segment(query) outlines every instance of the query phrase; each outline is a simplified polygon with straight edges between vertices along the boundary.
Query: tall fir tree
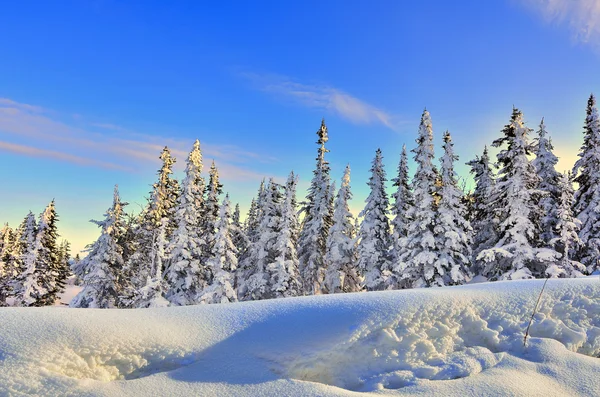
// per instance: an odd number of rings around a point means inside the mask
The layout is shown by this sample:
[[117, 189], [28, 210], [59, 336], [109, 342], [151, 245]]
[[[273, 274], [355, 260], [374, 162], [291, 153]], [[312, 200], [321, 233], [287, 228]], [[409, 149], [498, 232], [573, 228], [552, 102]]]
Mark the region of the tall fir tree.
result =
[[166, 263], [165, 275], [168, 286], [166, 296], [172, 305], [188, 305], [198, 303], [201, 294], [206, 285], [206, 271], [205, 266], [201, 261], [199, 227], [200, 217], [203, 210], [205, 183], [201, 174], [203, 167], [200, 143], [196, 140], [193, 147], [188, 156], [186, 163], [185, 176], [181, 183], [181, 190], [175, 211], [175, 220], [177, 226], [169, 242], [167, 250], [168, 256]]
[[388, 216], [389, 200], [385, 189], [386, 175], [382, 161], [383, 157], [381, 150], [377, 149], [371, 168], [371, 176], [367, 184], [371, 192], [365, 201], [366, 205], [359, 215], [363, 218], [359, 232], [359, 241], [357, 251], [358, 256], [357, 265], [364, 278], [364, 284], [367, 290], [381, 290], [385, 288], [385, 281], [383, 273], [389, 270], [391, 265], [390, 255], [391, 243], [390, 227]]
[[483, 261], [476, 259], [481, 251], [491, 248], [499, 241], [498, 228], [498, 219], [493, 200], [495, 189], [495, 183], [493, 166], [490, 161], [487, 145], [481, 156], [476, 156], [476, 158], [466, 163], [471, 167], [470, 171], [474, 178], [475, 184], [475, 188], [472, 194], [473, 202], [471, 217], [471, 222], [473, 229], [472, 258], [472, 270], [474, 274], [478, 274], [482, 271], [485, 264]]
[[329, 164], [325, 159], [325, 155], [328, 151], [325, 146], [328, 140], [328, 130], [323, 119], [317, 132], [318, 138], [317, 144], [319, 145], [316, 168], [313, 172], [313, 176], [306, 199], [301, 209], [304, 217], [298, 243], [299, 267], [303, 283], [304, 294], [309, 295], [320, 294], [322, 290], [322, 284], [325, 274], [325, 258], [327, 238], [332, 223], [333, 207], [333, 198], [331, 190], [330, 169]]
[[539, 199], [542, 193], [538, 190], [539, 178], [534, 167], [529, 160], [533, 148], [529, 140], [530, 129], [524, 125], [522, 112], [513, 107], [511, 119], [501, 132], [505, 135], [494, 141], [493, 146], [501, 149], [497, 156], [498, 162], [501, 166], [493, 200], [499, 214], [499, 240], [494, 247], [481, 251], [476, 259], [484, 261], [483, 275], [491, 280], [524, 279], [543, 276], [547, 267], [561, 255], [549, 248], [538, 248], [542, 245], [540, 239], [539, 220], [541, 216], [539, 208]]
[[579, 261], [585, 265], [589, 274], [598, 269], [600, 265], [600, 120], [595, 98], [592, 94], [588, 100], [584, 130], [584, 141], [573, 169], [574, 181], [579, 186], [574, 197], [574, 214], [581, 223], [581, 228], [579, 234], [582, 243], [576, 257]]
[[[391, 223], [392, 227], [392, 244], [393, 250], [392, 254], [393, 268], [397, 267], [400, 263], [400, 258], [402, 254], [401, 240], [408, 237], [408, 230], [410, 223], [409, 213], [414, 204], [412, 192], [410, 186], [408, 164], [408, 158], [406, 149], [406, 145], [403, 145], [399, 164], [397, 177], [391, 180], [396, 190], [392, 195], [394, 202], [391, 211], [393, 218]], [[395, 289], [400, 287], [401, 282], [400, 275], [391, 270], [386, 276], [386, 289]]]
[[[219, 205], [219, 197], [222, 192], [222, 185], [219, 181], [218, 171], [213, 160], [209, 173], [209, 182], [205, 189], [206, 198], [204, 204], [200, 217], [200, 224], [199, 228], [200, 232], [199, 238], [201, 261], [204, 266], [210, 257], [211, 257], [216, 236], [216, 225], [218, 221], [220, 208]], [[209, 268], [205, 266], [205, 278], [209, 284], [212, 283], [212, 274]]]
[[13, 272], [9, 261], [10, 255], [14, 242], [14, 233], [7, 223], [0, 231], [0, 307], [7, 306], [7, 299], [12, 291]]
[[558, 205], [560, 199], [561, 193], [558, 187], [561, 178], [561, 174], [556, 171], [555, 167], [558, 162], [558, 158], [554, 155], [552, 142], [548, 135], [543, 119], [542, 119], [537, 133], [537, 137], [534, 143], [536, 157], [532, 162], [539, 178], [539, 184], [538, 188], [544, 195], [540, 198], [539, 205], [543, 213], [540, 223], [541, 232], [540, 237], [542, 241], [545, 245], [549, 245], [550, 241], [556, 237], [555, 229], [558, 221], [556, 217]]
[[200, 299], [201, 303], [226, 303], [238, 301], [236, 292], [234, 288], [234, 273], [237, 267], [237, 250], [232, 240], [231, 229], [231, 214], [229, 197], [227, 194], [222, 203], [220, 210], [220, 214], [216, 224], [216, 233], [211, 255], [208, 260], [207, 264], [213, 277], [212, 282], [204, 291]]
[[38, 253], [40, 246], [40, 242], [37, 238], [38, 234], [36, 220], [32, 212], [29, 212], [24, 222], [24, 226], [20, 241], [22, 245], [21, 254], [19, 260], [21, 266], [21, 270], [14, 284], [15, 292], [15, 306], [44, 306], [44, 299], [47, 294], [47, 290], [44, 285], [42, 278], [43, 274], [47, 269], [38, 267]]
[[137, 290], [146, 285], [148, 278], [154, 277], [154, 271], [150, 265], [153, 261], [155, 241], [161, 227], [165, 222], [165, 239], [169, 240], [172, 232], [176, 226], [175, 219], [175, 212], [179, 189], [178, 181], [173, 176], [173, 167], [176, 161], [166, 146], [161, 153], [160, 157], [162, 165], [158, 172], [158, 180], [153, 185], [148, 204], [136, 220], [130, 237], [131, 241], [128, 248], [131, 252], [125, 266], [125, 274], [128, 285], [124, 287], [126, 296], [125, 300], [131, 301]]
[[350, 184], [350, 167], [348, 164], [345, 169], [340, 188], [335, 199], [334, 208], [333, 223], [328, 237], [326, 259], [327, 269], [324, 285], [327, 293], [356, 292], [361, 291], [363, 281], [357, 268], [356, 245], [354, 226], [354, 218], [350, 211], [348, 202], [351, 200], [352, 196]]
[[58, 294], [64, 291], [66, 280], [70, 272], [68, 268], [64, 269], [64, 264], [59, 263], [59, 248], [57, 243], [58, 237], [57, 224], [58, 218], [55, 208], [54, 199], [48, 205], [40, 216], [36, 238], [36, 248], [35, 252], [36, 268], [41, 270], [41, 283], [46, 292], [41, 301], [41, 305], [53, 305], [58, 298]]
[[412, 186], [414, 205], [409, 208], [407, 216], [410, 220], [406, 237], [400, 239], [400, 245], [401, 253], [399, 257], [399, 262], [393, 270], [400, 275], [402, 288], [421, 287], [430, 285], [434, 280], [425, 276], [433, 273], [425, 269], [431, 269], [437, 260], [436, 243], [434, 233], [436, 210], [436, 197], [438, 178], [438, 172], [433, 163], [434, 155], [432, 122], [429, 113], [426, 109], [422, 114], [417, 141], [417, 147], [411, 151], [415, 154], [414, 160], [418, 166], [412, 181]]
[[279, 211], [280, 215], [276, 227], [274, 228], [273, 255], [273, 259], [267, 263], [266, 269], [269, 274], [269, 283], [271, 296], [275, 298], [291, 297], [302, 295], [302, 285], [298, 267], [298, 258], [296, 249], [298, 238], [299, 228], [297, 216], [297, 208], [296, 191], [298, 180], [297, 176], [291, 171], [285, 186], [285, 194], [281, 202]]
[[548, 267], [546, 271], [546, 275], [552, 277], [579, 277], [583, 276], [586, 270], [585, 266], [579, 262], [572, 259], [572, 254], [582, 243], [578, 236], [578, 232], [581, 226], [581, 222], [574, 216], [572, 208], [574, 200], [574, 194], [570, 174], [565, 173], [560, 177], [557, 188], [560, 193], [558, 204], [555, 210], [555, 217], [556, 221], [554, 228], [555, 237], [549, 242], [562, 256], [558, 262]]
[[248, 238], [245, 232], [245, 227], [242, 225], [240, 217], [240, 206], [236, 203], [232, 216], [231, 227], [232, 240], [236, 249], [238, 254], [238, 258], [247, 250], [249, 243]]
[[462, 284], [470, 279], [470, 260], [472, 237], [471, 239], [472, 228], [466, 217], [466, 208], [463, 201], [463, 192], [459, 187], [456, 173], [454, 169], [454, 164], [458, 157], [454, 152], [452, 140], [450, 133], [446, 131], [443, 138], [443, 143], [444, 154], [441, 158], [440, 176], [441, 186], [438, 192], [439, 200], [436, 210], [436, 223], [434, 227], [434, 235], [436, 239], [437, 258], [432, 267], [427, 267], [424, 274], [429, 286], [441, 286]]
[[103, 221], [90, 221], [101, 228], [101, 233], [98, 239], [91, 245], [88, 255], [77, 264], [75, 274], [81, 281], [82, 289], [79, 293], [70, 303], [70, 307], [89, 308], [114, 308], [118, 306], [122, 293], [120, 289], [119, 277], [122, 277], [123, 259], [123, 249], [118, 243], [118, 238], [123, 232], [125, 225], [123, 219], [123, 208], [124, 204], [121, 200], [119, 195], [118, 186], [114, 186], [113, 205], [107, 210]]

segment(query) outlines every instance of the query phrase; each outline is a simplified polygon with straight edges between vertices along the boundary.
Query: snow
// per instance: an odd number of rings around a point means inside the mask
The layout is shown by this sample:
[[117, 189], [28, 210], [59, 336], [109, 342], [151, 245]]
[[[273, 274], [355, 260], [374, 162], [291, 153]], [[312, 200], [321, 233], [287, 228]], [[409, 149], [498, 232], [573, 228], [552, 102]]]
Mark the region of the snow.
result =
[[0, 395], [84, 395], [88, 396], [157, 395], [182, 396], [199, 395], [274, 396], [352, 396], [359, 392], [375, 392], [379, 395], [409, 394], [455, 396], [492, 395], [587, 396], [600, 394], [600, 279], [596, 276], [574, 279], [549, 279], [531, 328], [527, 346], [523, 346], [524, 332], [544, 280], [524, 280], [474, 284], [457, 287], [340, 294], [214, 305], [142, 309], [0, 308]]

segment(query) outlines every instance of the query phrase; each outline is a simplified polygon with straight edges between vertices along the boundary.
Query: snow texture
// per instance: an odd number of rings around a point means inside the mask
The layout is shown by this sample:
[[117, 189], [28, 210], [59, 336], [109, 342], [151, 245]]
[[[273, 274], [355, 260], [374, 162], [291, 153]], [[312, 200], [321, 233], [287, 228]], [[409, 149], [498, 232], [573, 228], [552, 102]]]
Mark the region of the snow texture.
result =
[[523, 346], [524, 332], [542, 286], [542, 279], [477, 284], [458, 287], [327, 295], [219, 305], [203, 305], [154, 309], [106, 310], [59, 308], [0, 308], [0, 395], [99, 396], [192, 395], [279, 396], [351, 396], [358, 392], [375, 392], [379, 395], [418, 395], [469, 396], [482, 395], [585, 396], [600, 395], [600, 281], [597, 276], [574, 279], [550, 279], [532, 324], [527, 346]]

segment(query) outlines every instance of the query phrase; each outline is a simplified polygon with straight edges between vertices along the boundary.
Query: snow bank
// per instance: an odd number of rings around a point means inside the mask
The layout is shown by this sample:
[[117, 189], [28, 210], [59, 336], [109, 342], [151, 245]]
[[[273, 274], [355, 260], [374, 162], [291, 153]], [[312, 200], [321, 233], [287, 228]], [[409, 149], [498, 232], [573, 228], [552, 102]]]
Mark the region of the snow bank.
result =
[[78, 395], [101, 396], [139, 395], [231, 395], [252, 396], [263, 395], [292, 396], [362, 395], [355, 392], [376, 392], [385, 394], [494, 395], [586, 396], [600, 394], [600, 282], [596, 276], [580, 279], [550, 280], [531, 328], [527, 347], [523, 347], [523, 334], [544, 280], [536, 280], [484, 283], [458, 287], [281, 299], [269, 301], [158, 309], [114, 310], [52, 308], [0, 308], [0, 395]]

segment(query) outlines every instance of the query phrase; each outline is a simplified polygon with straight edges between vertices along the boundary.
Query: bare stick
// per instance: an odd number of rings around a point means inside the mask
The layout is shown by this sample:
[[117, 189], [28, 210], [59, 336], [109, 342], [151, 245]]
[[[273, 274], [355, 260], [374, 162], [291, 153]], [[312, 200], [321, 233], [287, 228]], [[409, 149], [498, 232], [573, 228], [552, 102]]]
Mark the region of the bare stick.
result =
[[534, 317], [537, 311], [537, 309], [547, 282], [550, 278], [546, 278], [541, 291], [539, 295], [533, 312], [528, 325], [526, 331], [524, 338], [524, 345], [523, 345], [525, 348], [526, 344], [527, 338], [529, 334], [529, 330], [532, 323]]

